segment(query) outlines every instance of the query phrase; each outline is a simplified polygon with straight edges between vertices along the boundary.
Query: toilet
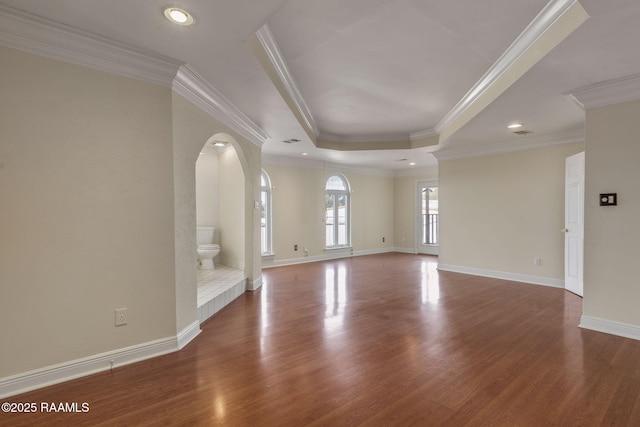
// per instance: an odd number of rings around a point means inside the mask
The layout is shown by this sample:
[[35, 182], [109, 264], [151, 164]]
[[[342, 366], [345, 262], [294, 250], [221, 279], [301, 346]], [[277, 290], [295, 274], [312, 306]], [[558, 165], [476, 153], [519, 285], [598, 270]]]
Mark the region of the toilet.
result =
[[206, 226], [198, 226], [197, 229], [197, 248], [196, 248], [199, 261], [199, 268], [203, 270], [215, 269], [213, 259], [220, 251], [220, 246], [213, 243], [214, 239], [214, 227]]

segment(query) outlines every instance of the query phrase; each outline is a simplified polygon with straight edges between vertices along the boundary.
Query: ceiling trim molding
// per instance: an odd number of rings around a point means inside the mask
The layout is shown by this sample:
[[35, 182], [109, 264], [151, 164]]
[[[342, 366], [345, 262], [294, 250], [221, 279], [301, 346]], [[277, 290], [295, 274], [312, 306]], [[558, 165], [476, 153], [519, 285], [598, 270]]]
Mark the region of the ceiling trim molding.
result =
[[0, 5], [0, 45], [106, 72], [171, 88], [255, 144], [260, 146], [270, 137], [187, 65], [174, 59], [159, 55], [69, 26], [2, 5]]
[[274, 69], [285, 90], [291, 98], [298, 112], [304, 121], [306, 126], [317, 136], [321, 134], [309, 109], [306, 104], [284, 59], [278, 45], [268, 24], [264, 24], [255, 34], [267, 57]]
[[555, 23], [576, 4], [578, 0], [551, 0], [489, 69], [445, 116], [436, 126], [435, 130], [438, 134], [442, 134], [468, 111], [500, 78], [506, 74], [527, 51], [546, 33], [553, 27]]
[[372, 143], [384, 141], [396, 141], [409, 144], [409, 135], [405, 134], [390, 134], [368, 135], [354, 135], [352, 136], [342, 135], [320, 132], [317, 139], [331, 142], [348, 143]]
[[198, 74], [188, 64], [180, 67], [173, 82], [173, 90], [234, 130], [254, 144], [261, 147], [268, 138], [270, 136], [254, 123], [250, 119]]
[[438, 132], [433, 128], [429, 128], [431, 129], [427, 129], [420, 131], [414, 132], [409, 135], [409, 140], [413, 141], [425, 138], [429, 138], [438, 136]]
[[632, 75], [584, 86], [568, 92], [564, 94], [574, 101], [584, 109], [588, 109], [606, 106], [626, 102], [640, 100], [640, 73]]
[[523, 136], [518, 138], [480, 146], [452, 148], [446, 148], [433, 153], [438, 161], [451, 160], [492, 155], [536, 149], [571, 143], [585, 143], [585, 134], [583, 130], [578, 131], [540, 136]]
[[349, 165], [321, 160], [312, 159], [262, 153], [262, 163], [269, 165], [283, 166], [300, 168], [329, 170], [333, 172], [354, 173], [366, 175], [386, 177], [394, 177], [394, 171], [380, 168], [362, 167], [355, 165]]
[[69, 26], [12, 8], [4, 5], [0, 5], [0, 45], [79, 65], [167, 87], [171, 86], [174, 77], [182, 62], [103, 37]]
[[394, 177], [411, 177], [430, 176], [431, 179], [434, 174], [437, 181], [438, 171], [438, 165], [427, 166], [418, 168], [405, 169], [401, 170], [394, 170]]

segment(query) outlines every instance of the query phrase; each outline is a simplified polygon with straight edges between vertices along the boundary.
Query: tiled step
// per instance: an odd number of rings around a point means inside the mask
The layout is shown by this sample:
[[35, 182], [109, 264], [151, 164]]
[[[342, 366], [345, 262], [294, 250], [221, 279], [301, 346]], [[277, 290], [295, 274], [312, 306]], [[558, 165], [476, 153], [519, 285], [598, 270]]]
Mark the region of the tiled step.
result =
[[205, 321], [246, 291], [246, 279], [243, 272], [229, 267], [220, 265], [213, 270], [198, 270], [197, 274], [198, 282], [198, 295], [197, 297], [198, 315], [200, 323]]

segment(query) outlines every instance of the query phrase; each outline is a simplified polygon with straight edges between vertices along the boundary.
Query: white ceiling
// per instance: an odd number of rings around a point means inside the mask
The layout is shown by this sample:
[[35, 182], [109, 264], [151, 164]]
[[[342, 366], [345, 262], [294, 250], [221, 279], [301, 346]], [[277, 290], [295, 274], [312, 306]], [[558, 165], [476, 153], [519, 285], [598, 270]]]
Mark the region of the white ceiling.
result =
[[[436, 164], [432, 151], [461, 153], [525, 143], [533, 145], [580, 138], [584, 123], [584, 111], [564, 93], [583, 86], [640, 72], [640, 2], [636, 0], [580, 0], [590, 17], [487, 106], [471, 115], [461, 128], [432, 148], [342, 151], [317, 148], [248, 44], [253, 35], [267, 24], [291, 78], [320, 134], [347, 141], [408, 139], [410, 135], [423, 131], [434, 132], [446, 117], [547, 5], [547, 0], [253, 0], [181, 0], [161, 2], [151, 0], [0, 0], [2, 4], [187, 63], [270, 136], [262, 148], [265, 153], [297, 157], [307, 151], [307, 158], [367, 167], [398, 170], [411, 168], [408, 160], [415, 161], [418, 168]], [[183, 7], [193, 14], [197, 23], [191, 27], [176, 26], [165, 19], [161, 10], [168, 5]], [[515, 121], [523, 123], [532, 134], [516, 137], [505, 125]], [[302, 141], [292, 144], [281, 142], [292, 137]]]

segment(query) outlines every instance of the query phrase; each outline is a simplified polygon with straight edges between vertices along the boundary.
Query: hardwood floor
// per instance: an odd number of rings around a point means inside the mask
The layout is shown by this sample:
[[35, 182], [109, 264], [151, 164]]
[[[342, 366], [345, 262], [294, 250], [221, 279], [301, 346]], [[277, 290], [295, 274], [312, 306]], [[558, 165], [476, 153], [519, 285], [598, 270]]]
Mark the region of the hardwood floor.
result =
[[393, 253], [263, 270], [264, 286], [258, 291], [243, 295], [202, 325], [203, 333], [180, 352], [6, 399], [11, 402], [88, 402], [90, 412], [66, 414], [0, 414], [1, 425], [181, 425], [340, 426], [344, 425], [513, 426], [640, 425], [640, 342], [580, 329], [581, 298], [560, 289], [438, 271], [435, 257]]

